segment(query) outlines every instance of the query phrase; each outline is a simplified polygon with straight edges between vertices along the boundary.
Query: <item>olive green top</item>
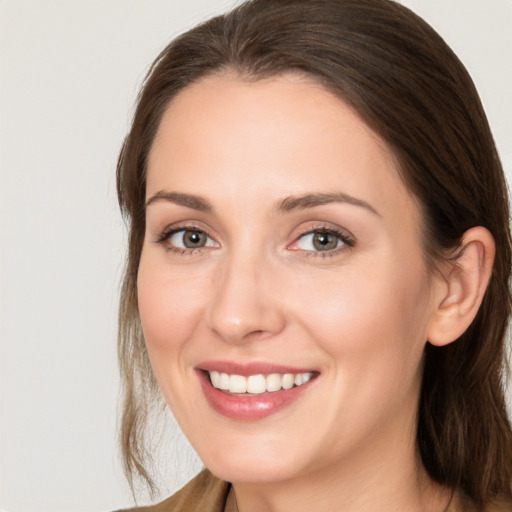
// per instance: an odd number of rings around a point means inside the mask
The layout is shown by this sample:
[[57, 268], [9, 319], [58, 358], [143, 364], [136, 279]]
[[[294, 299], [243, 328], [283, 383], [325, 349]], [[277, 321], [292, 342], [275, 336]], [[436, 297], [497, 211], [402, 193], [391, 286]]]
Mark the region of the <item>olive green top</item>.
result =
[[205, 469], [189, 482], [184, 487], [167, 499], [157, 504], [153, 505], [117, 511], [118, 512], [230, 512], [236, 512], [236, 507], [233, 493], [230, 493], [231, 485], [227, 482], [221, 480]]

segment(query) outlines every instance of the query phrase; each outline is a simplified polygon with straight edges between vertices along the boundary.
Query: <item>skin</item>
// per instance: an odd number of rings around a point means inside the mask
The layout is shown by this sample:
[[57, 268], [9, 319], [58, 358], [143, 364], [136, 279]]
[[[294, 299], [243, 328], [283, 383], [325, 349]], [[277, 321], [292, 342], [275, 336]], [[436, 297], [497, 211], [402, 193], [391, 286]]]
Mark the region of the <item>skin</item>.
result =
[[[233, 482], [240, 511], [322, 510], [327, 511], [443, 511], [452, 493], [431, 483], [419, 459], [415, 442], [416, 420], [424, 347], [440, 317], [440, 303], [452, 308], [462, 287], [450, 287], [448, 278], [427, 273], [421, 239], [422, 221], [418, 204], [399, 178], [387, 147], [346, 104], [312, 81], [292, 74], [250, 83], [230, 74], [200, 80], [179, 93], [165, 112], [149, 156], [147, 183], [148, 201], [161, 191], [200, 196], [212, 206], [209, 212], [163, 199], [153, 199], [147, 207], [146, 232], [138, 276], [139, 310], [153, 371], [171, 410], [206, 466], [218, 477]], [[269, 362], [314, 370], [320, 374], [294, 404], [258, 421], [243, 421], [219, 415], [205, 400], [195, 368], [204, 360]], [[369, 206], [340, 201], [278, 213], [277, 207], [285, 198], [316, 193], [345, 194]], [[352, 240], [326, 252], [318, 251], [304, 234], [319, 229], [335, 229]], [[183, 232], [158, 243], [168, 229], [199, 229], [208, 235], [208, 245], [199, 249], [179, 248]], [[447, 322], [436, 339], [440, 345], [452, 340]], [[467, 257], [482, 258], [482, 250], [476, 249]]]

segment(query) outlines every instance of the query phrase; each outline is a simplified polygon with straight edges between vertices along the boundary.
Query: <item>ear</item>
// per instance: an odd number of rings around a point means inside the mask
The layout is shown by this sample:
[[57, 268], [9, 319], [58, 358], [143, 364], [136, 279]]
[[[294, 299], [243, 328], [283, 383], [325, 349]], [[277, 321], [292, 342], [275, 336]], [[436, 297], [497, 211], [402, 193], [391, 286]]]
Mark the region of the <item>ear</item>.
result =
[[475, 317], [482, 301], [491, 276], [495, 252], [495, 243], [490, 231], [480, 226], [469, 229], [463, 236], [458, 258], [452, 262], [448, 262], [446, 268], [442, 272], [442, 276], [436, 282], [434, 295], [435, 297], [434, 310], [428, 330], [428, 341], [432, 344], [438, 346], [444, 346], [454, 341], [464, 333]]

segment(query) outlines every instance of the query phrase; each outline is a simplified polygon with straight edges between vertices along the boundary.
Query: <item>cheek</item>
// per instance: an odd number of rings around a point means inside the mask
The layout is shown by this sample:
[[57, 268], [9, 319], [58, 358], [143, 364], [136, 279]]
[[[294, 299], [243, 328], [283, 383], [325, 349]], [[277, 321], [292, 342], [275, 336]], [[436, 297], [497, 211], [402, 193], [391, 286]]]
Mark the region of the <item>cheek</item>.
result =
[[194, 400], [190, 400], [190, 390], [186, 384], [191, 378], [191, 370], [187, 355], [187, 341], [192, 338], [202, 316], [202, 306], [205, 296], [204, 279], [191, 278], [189, 273], [174, 269], [164, 262], [159, 255], [150, 254], [146, 256], [143, 251], [139, 268], [137, 284], [139, 312], [146, 345], [153, 372], [161, 390], [177, 421], [182, 425], [186, 425], [187, 410]]
[[149, 256], [145, 257], [143, 252], [138, 274], [138, 301], [140, 317], [147, 346], [151, 356], [154, 351], [161, 353], [172, 350], [173, 353], [186, 339], [190, 337], [201, 315], [202, 305], [205, 299], [205, 281], [202, 276], [195, 273], [187, 273], [164, 264]]
[[383, 372], [395, 371], [400, 367], [412, 374], [418, 369], [426, 340], [426, 326], [428, 322], [428, 284], [421, 260], [408, 262], [408, 266], [396, 259], [387, 264], [367, 265], [333, 273], [313, 282], [303, 281], [301, 287], [308, 290], [308, 294], [300, 294], [301, 302], [297, 302], [297, 316], [308, 331], [336, 363], [343, 362], [353, 373], [379, 370]]
[[[413, 272], [396, 271], [390, 266], [375, 268], [371, 272], [348, 274], [321, 287], [317, 279], [315, 287], [308, 285], [308, 289], [317, 291], [308, 294], [298, 314], [302, 320], [302, 325], [326, 356], [325, 360], [329, 361], [326, 374], [329, 380], [328, 388], [337, 391], [332, 397], [328, 421], [333, 427], [333, 446], [344, 437], [348, 439], [356, 433], [368, 432], [392, 418], [408, 418], [416, 409], [422, 372], [422, 361], [425, 342], [425, 313], [427, 309], [425, 283]], [[317, 414], [326, 415], [326, 411], [318, 410]], [[349, 426], [345, 418], [352, 418]]]

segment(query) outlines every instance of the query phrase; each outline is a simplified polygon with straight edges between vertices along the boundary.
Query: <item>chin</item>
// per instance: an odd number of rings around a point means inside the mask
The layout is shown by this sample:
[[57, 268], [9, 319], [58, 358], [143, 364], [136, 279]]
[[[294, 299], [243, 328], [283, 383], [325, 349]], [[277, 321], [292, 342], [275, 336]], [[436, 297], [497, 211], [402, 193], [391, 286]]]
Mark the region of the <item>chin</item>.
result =
[[256, 464], [251, 460], [240, 460], [235, 464], [220, 464], [216, 463], [206, 466], [214, 475], [223, 480], [234, 483], [241, 483], [264, 484], [282, 481], [297, 476], [295, 471], [292, 472], [289, 468], [280, 467], [276, 467], [272, 465]]
[[293, 458], [288, 458], [291, 452], [281, 455], [279, 450], [271, 449], [268, 454], [264, 448], [256, 452], [254, 446], [246, 450], [234, 449], [227, 449], [222, 453], [209, 454], [203, 457], [199, 454], [206, 467], [216, 476], [221, 479], [229, 482], [242, 483], [265, 483], [276, 482], [286, 480], [297, 476], [302, 466], [301, 462]]

